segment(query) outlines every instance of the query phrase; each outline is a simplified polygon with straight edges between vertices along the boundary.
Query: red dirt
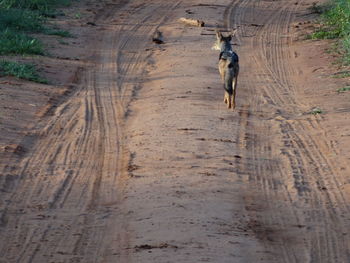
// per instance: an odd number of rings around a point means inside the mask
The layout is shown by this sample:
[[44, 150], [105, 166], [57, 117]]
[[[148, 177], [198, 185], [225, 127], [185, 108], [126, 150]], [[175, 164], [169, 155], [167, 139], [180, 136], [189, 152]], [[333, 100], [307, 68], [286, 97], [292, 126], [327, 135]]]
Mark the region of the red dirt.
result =
[[[53, 36], [45, 39], [50, 46], [51, 57], [33, 58], [43, 69], [43, 73], [54, 85], [40, 85], [11, 78], [1, 78], [0, 153], [0, 262], [296, 262], [347, 262], [349, 251], [350, 152], [349, 105], [349, 93], [337, 93], [337, 89], [348, 84], [348, 79], [336, 79], [331, 76], [342, 70], [331, 64], [336, 58], [325, 52], [328, 42], [304, 40], [303, 36], [310, 31], [315, 15], [308, 9], [314, 1], [247, 1], [166, 1], [106, 1], [96, 4], [84, 0], [64, 11], [68, 14], [57, 22], [77, 36], [73, 39], [67, 39], [68, 45], [60, 43]], [[223, 102], [224, 93], [217, 68], [218, 53], [210, 49], [216, 39], [213, 30], [217, 27], [225, 29], [240, 26], [233, 46], [240, 56], [240, 69], [236, 111], [227, 110]], [[205, 21], [205, 27], [190, 27], [178, 21], [182, 17]], [[158, 45], [151, 41], [156, 30], [162, 32], [164, 44]], [[316, 116], [309, 113], [317, 106], [324, 111]], [[79, 11], [81, 18], [74, 17]]]

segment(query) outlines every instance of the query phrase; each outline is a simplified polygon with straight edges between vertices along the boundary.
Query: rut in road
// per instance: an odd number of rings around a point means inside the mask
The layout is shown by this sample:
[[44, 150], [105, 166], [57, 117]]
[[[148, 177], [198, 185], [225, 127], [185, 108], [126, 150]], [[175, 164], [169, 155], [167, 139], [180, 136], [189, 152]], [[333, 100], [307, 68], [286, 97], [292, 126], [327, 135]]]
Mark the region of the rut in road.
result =
[[349, 253], [349, 238], [347, 234], [349, 213], [348, 202], [340, 186], [348, 181], [339, 167], [348, 167], [344, 158], [338, 158], [335, 163], [328, 159], [329, 152], [340, 154], [328, 138], [319, 118], [300, 118], [307, 107], [307, 100], [300, 96], [303, 83], [298, 80], [298, 69], [293, 60], [293, 34], [291, 27], [304, 1], [252, 1], [244, 0], [233, 2], [226, 12], [225, 24], [230, 27], [240, 26], [239, 41], [242, 45], [240, 51], [244, 56], [244, 66], [245, 76], [242, 81], [246, 91], [244, 105], [240, 111], [240, 131], [237, 136], [237, 141], [246, 142], [241, 145], [242, 153], [249, 161], [241, 165], [241, 170], [251, 175], [249, 179], [252, 192], [246, 195], [247, 208], [252, 218], [252, 225], [257, 237], [263, 241], [267, 247], [272, 246], [282, 256], [276, 262], [347, 262]]
[[2, 196], [2, 200], [8, 200], [1, 214], [1, 229], [0, 253], [3, 259], [9, 262], [53, 262], [75, 260], [83, 262], [109, 262], [116, 257], [127, 261], [128, 227], [124, 219], [123, 202], [123, 194], [127, 173], [129, 154], [124, 142], [123, 125], [133, 93], [141, 83], [147, 67], [147, 57], [151, 54], [144, 50], [148, 40], [157, 27], [164, 22], [168, 13], [178, 3], [153, 1], [136, 5], [110, 4], [104, 13], [98, 15], [97, 23], [102, 25], [108, 30], [102, 31], [95, 43], [89, 44], [93, 65], [85, 69], [81, 74], [77, 90], [72, 97], [58, 108], [50, 121], [40, 133], [40, 139], [31, 152], [20, 164], [21, 169], [14, 178], [18, 178]]

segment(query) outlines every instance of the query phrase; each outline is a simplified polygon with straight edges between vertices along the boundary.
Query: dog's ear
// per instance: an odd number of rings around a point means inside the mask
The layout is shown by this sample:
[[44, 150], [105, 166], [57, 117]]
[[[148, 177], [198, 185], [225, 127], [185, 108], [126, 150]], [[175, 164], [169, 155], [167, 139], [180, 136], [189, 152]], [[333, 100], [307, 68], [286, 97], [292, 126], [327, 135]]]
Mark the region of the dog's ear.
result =
[[232, 37], [236, 34], [238, 29], [236, 28], [234, 29], [232, 29], [231, 32], [230, 36]]
[[221, 40], [223, 38], [222, 33], [218, 30], [216, 30], [216, 35], [217, 39]]

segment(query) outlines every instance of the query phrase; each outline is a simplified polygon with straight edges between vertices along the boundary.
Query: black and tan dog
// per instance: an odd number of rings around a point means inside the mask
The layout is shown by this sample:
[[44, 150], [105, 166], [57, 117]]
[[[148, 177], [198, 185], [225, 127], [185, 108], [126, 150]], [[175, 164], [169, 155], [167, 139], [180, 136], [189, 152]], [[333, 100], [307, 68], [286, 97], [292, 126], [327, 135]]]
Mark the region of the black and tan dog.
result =
[[213, 49], [220, 51], [219, 61], [218, 65], [220, 74], [224, 85], [225, 92], [224, 101], [228, 107], [234, 109], [235, 107], [236, 88], [239, 70], [239, 59], [237, 54], [232, 50], [231, 43], [232, 38], [238, 29], [234, 29], [228, 36], [223, 36], [221, 32], [216, 31], [216, 35], [217, 39], [213, 47]]

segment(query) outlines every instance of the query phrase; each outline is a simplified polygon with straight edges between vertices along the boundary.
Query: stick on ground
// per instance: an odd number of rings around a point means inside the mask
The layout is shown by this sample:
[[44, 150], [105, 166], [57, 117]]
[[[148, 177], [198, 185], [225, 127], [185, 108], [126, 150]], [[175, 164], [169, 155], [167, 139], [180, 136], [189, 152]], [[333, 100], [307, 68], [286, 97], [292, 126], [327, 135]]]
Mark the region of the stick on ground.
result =
[[205, 21], [192, 19], [184, 18], [183, 17], [178, 20], [188, 25], [200, 27], [204, 27], [205, 23], [203, 22]]

